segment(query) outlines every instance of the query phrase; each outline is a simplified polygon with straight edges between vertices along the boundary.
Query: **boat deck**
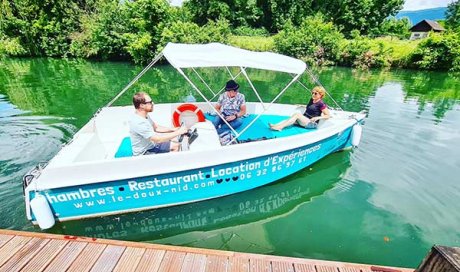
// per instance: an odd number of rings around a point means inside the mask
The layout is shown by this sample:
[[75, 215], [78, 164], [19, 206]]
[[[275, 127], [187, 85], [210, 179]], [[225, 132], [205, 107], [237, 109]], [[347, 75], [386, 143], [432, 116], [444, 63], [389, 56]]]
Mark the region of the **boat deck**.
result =
[[0, 230], [0, 271], [91, 271], [189, 271], [193, 272], [206, 271], [265, 271], [318, 272], [322, 271], [333, 272], [350, 272], [383, 271], [389, 272], [404, 271], [414, 271], [414, 269], [380, 267], [368, 265], [305, 259], [233, 252], [152, 244], [70, 236], [8, 230]]

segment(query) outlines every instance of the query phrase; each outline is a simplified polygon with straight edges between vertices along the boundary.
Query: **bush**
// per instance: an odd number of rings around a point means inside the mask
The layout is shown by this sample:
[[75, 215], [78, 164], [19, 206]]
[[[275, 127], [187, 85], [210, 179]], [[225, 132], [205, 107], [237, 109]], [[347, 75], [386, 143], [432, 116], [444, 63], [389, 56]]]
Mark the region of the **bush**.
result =
[[383, 23], [380, 24], [378, 28], [370, 30], [369, 36], [395, 36], [402, 39], [408, 39], [410, 36], [410, 30], [411, 24], [408, 18], [406, 17], [399, 19], [393, 17], [384, 20]]
[[418, 46], [411, 56], [411, 62], [415, 68], [435, 70], [443, 70], [460, 71], [460, 33], [450, 32], [444, 33], [430, 33], [429, 37], [420, 42]]
[[248, 50], [255, 51], [275, 51], [275, 48], [274, 41], [273, 37], [265, 37], [257, 36], [259, 37], [239, 36], [230, 36], [229, 39], [228, 43], [233, 46], [234, 46]]
[[19, 38], [13, 38], [13, 39], [6, 37], [2, 37], [4, 38], [0, 38], [0, 57], [7, 55], [10, 56], [18, 56], [22, 55], [26, 53], [26, 51], [22, 46], [19, 41]]
[[165, 46], [168, 42], [185, 43], [198, 43], [221, 42], [225, 42], [230, 34], [230, 28], [228, 22], [224, 20], [220, 20], [216, 22], [210, 21], [205, 25], [201, 27], [194, 23], [188, 22], [177, 21], [173, 23], [169, 26], [163, 29], [163, 31], [161, 34], [161, 42], [160, 40], [161, 47]]
[[339, 45], [343, 42], [344, 38], [342, 34], [338, 30], [331, 22], [326, 23], [321, 15], [317, 15], [312, 17], [308, 17], [304, 19], [299, 27], [295, 27], [292, 23], [288, 22], [280, 32], [274, 37], [275, 47], [280, 53], [303, 59], [308, 63], [321, 65], [335, 62], [338, 58], [340, 51]]
[[246, 26], [242, 26], [233, 30], [232, 33], [237, 36], [267, 36], [269, 35], [268, 31], [264, 28], [253, 28]]

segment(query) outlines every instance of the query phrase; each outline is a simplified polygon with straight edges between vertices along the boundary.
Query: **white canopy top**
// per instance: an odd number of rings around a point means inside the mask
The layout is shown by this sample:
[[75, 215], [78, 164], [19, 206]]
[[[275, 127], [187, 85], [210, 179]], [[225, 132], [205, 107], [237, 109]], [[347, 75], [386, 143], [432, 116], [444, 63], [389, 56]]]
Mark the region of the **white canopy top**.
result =
[[224, 45], [219, 43], [199, 44], [186, 44], [168, 43], [164, 49], [163, 54], [170, 64], [176, 68], [209, 67], [246, 67], [297, 74], [302, 74], [306, 68], [306, 64], [302, 61], [294, 58], [274, 53], [266, 52], [255, 52]]

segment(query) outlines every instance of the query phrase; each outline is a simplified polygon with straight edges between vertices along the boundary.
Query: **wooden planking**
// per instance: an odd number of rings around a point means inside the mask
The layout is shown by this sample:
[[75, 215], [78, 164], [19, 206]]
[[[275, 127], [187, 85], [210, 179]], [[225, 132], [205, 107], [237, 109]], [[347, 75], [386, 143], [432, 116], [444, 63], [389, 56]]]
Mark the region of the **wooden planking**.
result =
[[35, 271], [33, 272], [43, 271], [45, 268], [53, 259], [65, 246], [69, 242], [64, 240], [50, 240], [34, 257], [34, 258], [27, 263], [28, 264], [21, 269], [27, 271]]
[[3, 272], [18, 271], [30, 261], [50, 240], [48, 239], [32, 238], [12, 256], [11, 256], [9, 260], [0, 267], [0, 271]]
[[126, 247], [121, 246], [109, 245], [108, 245], [93, 266], [91, 270], [93, 272], [98, 272], [113, 271], [113, 268], [117, 265], [118, 261], [122, 255]]
[[66, 271], [87, 245], [87, 242], [74, 242], [72, 241], [67, 244], [45, 269], [44, 271], [49, 272], [59, 272]]
[[181, 272], [204, 272], [206, 267], [206, 259], [207, 259], [205, 255], [193, 253], [187, 253], [185, 257], [181, 270]]
[[146, 249], [146, 251], [143, 256], [143, 257], [139, 263], [137, 269], [137, 271], [158, 271], [158, 270], [166, 252], [165, 250]]
[[317, 265], [316, 267], [316, 271], [319, 272], [338, 272], [338, 268], [334, 266], [329, 266]]
[[283, 262], [277, 261], [273, 261], [272, 264], [272, 272], [294, 272], [294, 267], [292, 263]]
[[339, 267], [339, 272], [368, 272], [366, 271], [360, 271], [362, 270], [356, 267]]
[[294, 263], [294, 267], [296, 272], [316, 272], [315, 266], [313, 264], [299, 263]]
[[67, 271], [70, 272], [86, 272], [90, 270], [103, 251], [106, 247], [106, 245], [102, 244], [98, 244], [88, 243], [86, 246], [68, 269]]
[[5, 244], [11, 239], [15, 236], [11, 235], [0, 234], [0, 248]]
[[205, 272], [216, 271], [220, 271], [224, 272], [227, 271], [228, 263], [228, 258], [227, 256], [209, 255], [207, 257]]
[[182, 252], [167, 251], [165, 254], [163, 259], [158, 270], [158, 271], [165, 272], [175, 272], [180, 271], [186, 255], [186, 253]]
[[239, 257], [236, 257], [229, 259], [229, 266], [227, 271], [230, 272], [249, 272], [249, 258]]
[[271, 265], [270, 261], [263, 259], [255, 258], [251, 258], [250, 261], [250, 272], [271, 272]]
[[130, 271], [135, 270], [143, 256], [146, 250], [147, 249], [141, 248], [139, 248], [127, 247], [114, 270], [114, 272], [122, 272], [132, 270]]
[[[72, 236], [66, 236], [42, 233], [33, 233], [5, 230], [0, 230], [0, 271], [45, 271], [49, 272], [66, 271], [133, 271], [156, 271], [209, 272], [213, 271], [232, 272], [237, 271], [250, 272], [371, 272], [375, 266], [360, 264], [356, 264], [275, 256], [191, 248], [149, 244]], [[413, 269], [382, 267], [377, 267], [389, 271], [396, 271], [413, 272]]]
[[0, 266], [1, 266], [6, 262], [20, 249], [28, 242], [32, 239], [31, 237], [17, 236], [15, 236], [0, 248]]

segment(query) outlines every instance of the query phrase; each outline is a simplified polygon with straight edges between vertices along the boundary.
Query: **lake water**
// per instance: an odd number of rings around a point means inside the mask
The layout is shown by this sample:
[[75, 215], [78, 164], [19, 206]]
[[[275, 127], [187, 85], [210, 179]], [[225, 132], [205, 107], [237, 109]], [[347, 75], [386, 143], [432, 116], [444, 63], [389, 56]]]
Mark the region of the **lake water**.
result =
[[[361, 144], [358, 149], [333, 154], [308, 168], [274, 184], [246, 192], [218, 199], [158, 210], [58, 224], [47, 232], [137, 241], [299, 257], [407, 267], [416, 267], [434, 244], [460, 247], [460, 79], [448, 73], [408, 71], [355, 71], [343, 68], [332, 68], [315, 72], [340, 106], [345, 110], [368, 111]], [[0, 64], [0, 228], [33, 231], [41, 231], [26, 220], [21, 181], [23, 175], [36, 164], [50, 160], [73, 134], [88, 121], [97, 110], [113, 98], [142, 68], [123, 63], [44, 59], [3, 59]], [[116, 105], [129, 104], [132, 94], [139, 90], [148, 91], [156, 102], [178, 102], [191, 93], [200, 101], [199, 95], [170, 67], [164, 66], [150, 72], [118, 101]], [[289, 81], [289, 76], [250, 70], [249, 74], [264, 101], [269, 101]], [[297, 84], [281, 98], [280, 103], [306, 103], [308, 95], [301, 85]], [[210, 89], [221, 89], [228, 76], [223, 71], [198, 70], [204, 77], [210, 80]], [[248, 101], [258, 100], [241, 77], [239, 81]], [[198, 83], [198, 77], [189, 71], [189, 75]], [[336, 106], [332, 99], [326, 99], [329, 105]], [[205, 91], [207, 86], [198, 84]]]

